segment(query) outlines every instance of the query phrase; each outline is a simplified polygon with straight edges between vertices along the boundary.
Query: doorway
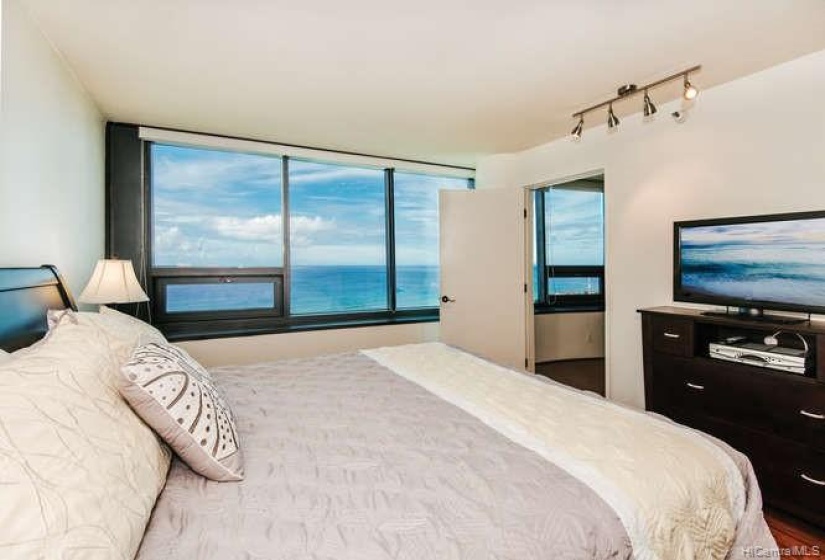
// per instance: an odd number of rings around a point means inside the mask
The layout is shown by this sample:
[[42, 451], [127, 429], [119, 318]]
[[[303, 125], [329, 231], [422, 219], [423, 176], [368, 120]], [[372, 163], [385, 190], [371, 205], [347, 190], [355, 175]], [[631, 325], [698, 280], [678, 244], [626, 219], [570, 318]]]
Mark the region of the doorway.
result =
[[532, 187], [533, 303], [533, 348], [536, 373], [568, 385], [606, 395], [605, 336], [604, 174], [595, 174], [586, 177]]

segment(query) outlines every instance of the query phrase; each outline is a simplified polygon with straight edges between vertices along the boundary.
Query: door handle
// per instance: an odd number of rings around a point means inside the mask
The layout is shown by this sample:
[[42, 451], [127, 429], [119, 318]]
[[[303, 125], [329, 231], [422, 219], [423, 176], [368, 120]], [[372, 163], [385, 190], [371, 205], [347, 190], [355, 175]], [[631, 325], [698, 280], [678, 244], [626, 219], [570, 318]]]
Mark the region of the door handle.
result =
[[443, 295], [441, 298], [441, 302], [444, 303], [455, 302], [455, 298], [450, 297], [446, 295]]
[[812, 413], [807, 411], [803, 409], [799, 411], [800, 414], [806, 417], [817, 420], [825, 420], [825, 415], [821, 414]]
[[677, 334], [668, 332], [664, 332], [663, 334], [666, 338], [675, 339], [679, 339], [681, 335]]
[[704, 390], [706, 388], [702, 385], [694, 384], [690, 382], [686, 382], [686, 386], [689, 388], [700, 391]]

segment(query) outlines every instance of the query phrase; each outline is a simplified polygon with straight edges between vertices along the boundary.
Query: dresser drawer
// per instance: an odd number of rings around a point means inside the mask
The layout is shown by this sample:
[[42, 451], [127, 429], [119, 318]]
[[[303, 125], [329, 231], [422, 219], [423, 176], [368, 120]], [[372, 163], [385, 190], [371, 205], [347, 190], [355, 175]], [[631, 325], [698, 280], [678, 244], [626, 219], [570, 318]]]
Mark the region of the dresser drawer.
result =
[[825, 452], [825, 385], [809, 380], [792, 380], [797, 383], [789, 383], [772, 375], [769, 381], [765, 383], [764, 402], [768, 403], [766, 411], [770, 418], [772, 426], [778, 435], [794, 439], [811, 446], [818, 450]]
[[741, 394], [723, 378], [718, 377], [709, 369], [695, 367], [694, 360], [668, 356], [654, 356], [653, 363], [655, 374], [653, 381], [654, 400], [657, 411], [670, 415], [672, 410], [676, 408], [692, 413], [732, 419], [736, 417], [736, 412], [730, 408], [740, 402]]
[[653, 402], [656, 410], [667, 414], [674, 408], [719, 418], [754, 430], [771, 433], [825, 451], [825, 385], [809, 379], [799, 379], [790, 374], [703, 358], [691, 359], [659, 355], [653, 357]]
[[719, 438], [747, 456], [753, 465], [765, 503], [792, 513], [821, 526], [825, 526], [825, 485], [821, 484], [825, 481], [825, 453], [812, 450], [804, 445], [769, 434], [752, 430], [689, 410], [678, 408], [671, 410], [673, 419]]
[[748, 450], [761, 488], [766, 502], [822, 526], [825, 526], [825, 461], [825, 453], [810, 450], [803, 446], [780, 440], [768, 439]]
[[673, 355], [684, 356], [688, 356], [692, 355], [692, 322], [676, 318], [661, 316], [653, 316], [651, 324], [652, 330], [653, 347], [655, 351]]
[[717, 391], [727, 398], [727, 402], [713, 402], [716, 407], [708, 412], [723, 418], [729, 419], [749, 428], [770, 432], [780, 437], [793, 440], [825, 451], [825, 385], [810, 379], [803, 379], [792, 374], [727, 363], [709, 359], [701, 359], [696, 362], [695, 367], [707, 372], [709, 390]]

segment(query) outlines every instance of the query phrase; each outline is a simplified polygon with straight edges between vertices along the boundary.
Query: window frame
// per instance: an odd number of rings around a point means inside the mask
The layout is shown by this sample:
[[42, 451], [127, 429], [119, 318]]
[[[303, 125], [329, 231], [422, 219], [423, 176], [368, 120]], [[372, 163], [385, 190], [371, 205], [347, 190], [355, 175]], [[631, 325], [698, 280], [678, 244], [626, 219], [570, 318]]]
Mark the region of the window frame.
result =
[[[230, 268], [182, 267], [157, 267], [153, 265], [153, 221], [152, 144], [178, 145], [195, 149], [214, 150], [219, 148], [140, 139], [143, 165], [142, 185], [144, 212], [144, 248], [143, 262], [146, 272], [146, 288], [150, 298], [150, 322], [158, 327], [171, 341], [190, 340], [306, 331], [439, 321], [440, 309], [437, 301], [433, 306], [413, 309], [397, 309], [397, 282], [395, 252], [394, 167], [383, 167], [384, 187], [385, 236], [387, 291], [387, 309], [298, 315], [292, 315], [290, 308], [291, 291], [290, 210], [289, 161], [313, 161], [356, 167], [377, 168], [368, 164], [328, 162], [320, 158], [295, 157], [259, 154], [263, 157], [280, 157], [282, 166], [281, 187], [283, 267]], [[169, 284], [208, 278], [244, 281], [251, 277], [279, 278], [281, 282], [280, 297], [276, 294], [275, 307], [282, 311], [276, 314], [266, 310], [221, 310], [166, 313], [166, 288]], [[467, 177], [467, 189], [475, 189], [474, 178]]]
[[[539, 271], [538, 297], [534, 302], [534, 314], [590, 312], [601, 312], [605, 310], [606, 287], [605, 282], [605, 265], [548, 265], [546, 257], [546, 208], [545, 193], [552, 189], [563, 189], [565, 184], [555, 184], [535, 189], [534, 194], [534, 207], [536, 255], [536, 265]], [[594, 277], [599, 278], [600, 294], [568, 294], [558, 295], [550, 294], [548, 284], [552, 278], [570, 278], [573, 277]]]
[[[215, 320], [230, 314], [234, 317], [241, 319], [264, 317], [284, 317], [284, 271], [280, 268], [202, 268], [160, 267], [153, 269], [152, 279], [155, 290], [155, 316], [159, 322], [168, 322], [194, 320]], [[166, 308], [167, 297], [166, 288], [171, 285], [187, 284], [248, 283], [257, 281], [274, 284], [273, 308], [240, 309], [168, 312]]]

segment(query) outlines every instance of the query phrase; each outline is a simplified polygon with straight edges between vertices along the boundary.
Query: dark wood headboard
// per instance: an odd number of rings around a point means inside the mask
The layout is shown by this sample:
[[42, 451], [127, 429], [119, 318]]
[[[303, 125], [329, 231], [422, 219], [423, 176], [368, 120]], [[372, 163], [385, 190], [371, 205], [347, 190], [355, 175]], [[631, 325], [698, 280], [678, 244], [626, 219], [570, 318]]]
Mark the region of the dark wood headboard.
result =
[[0, 268], [0, 348], [9, 352], [28, 346], [42, 338], [47, 331], [47, 309], [76, 309], [74, 299], [55, 267], [50, 264], [35, 268]]

